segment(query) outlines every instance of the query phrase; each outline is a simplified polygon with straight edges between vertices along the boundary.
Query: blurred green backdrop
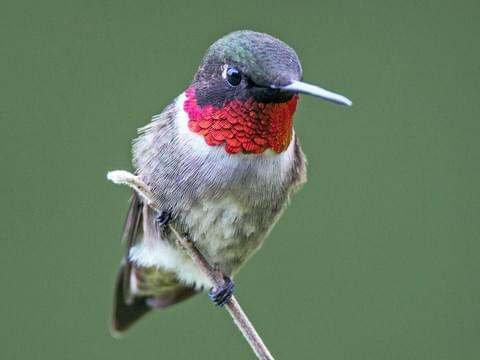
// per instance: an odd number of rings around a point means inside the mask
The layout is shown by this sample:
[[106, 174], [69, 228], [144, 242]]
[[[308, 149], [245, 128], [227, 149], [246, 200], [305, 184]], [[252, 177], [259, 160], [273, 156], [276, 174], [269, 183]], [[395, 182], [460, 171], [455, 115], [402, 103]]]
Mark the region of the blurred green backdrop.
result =
[[296, 116], [296, 128], [309, 159], [309, 183], [296, 197], [262, 249], [236, 278], [238, 298], [278, 359], [480, 359], [480, 190], [480, 116], [479, 1], [333, 1], [311, 2], [245, 1], [241, 2], [89, 1], [2, 1], [0, 6], [1, 70], [1, 242], [0, 359], [250, 359], [253, 355], [225, 312], [212, 306], [205, 295], [144, 319], [121, 341], [111, 338], [108, 328], [113, 280], [123, 248], [118, 241], [130, 192], [107, 182], [104, 174], [111, 169], [130, 169], [130, 143], [137, 131], [188, 85], [207, 46], [225, 33], [244, 28], [267, 32], [294, 46], [302, 60], [306, 80], [340, 92], [355, 100], [351, 110], [304, 96]]

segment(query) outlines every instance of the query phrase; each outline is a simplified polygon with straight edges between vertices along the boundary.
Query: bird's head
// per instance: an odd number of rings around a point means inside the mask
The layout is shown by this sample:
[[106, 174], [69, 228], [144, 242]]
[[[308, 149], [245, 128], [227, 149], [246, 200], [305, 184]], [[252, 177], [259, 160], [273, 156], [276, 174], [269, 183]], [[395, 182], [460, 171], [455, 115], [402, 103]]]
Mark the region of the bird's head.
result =
[[189, 129], [204, 136], [207, 143], [212, 146], [224, 145], [228, 153], [251, 153], [260, 154], [269, 149], [279, 153], [285, 150], [291, 142], [293, 130], [292, 124], [299, 93], [309, 94], [344, 105], [351, 105], [351, 101], [341, 95], [333, 93], [319, 87], [302, 82], [302, 69], [299, 58], [293, 49], [283, 42], [269, 35], [250, 31], [237, 31], [223, 37], [212, 44], [206, 53], [190, 87], [186, 92], [187, 98], [183, 106], [189, 117]]

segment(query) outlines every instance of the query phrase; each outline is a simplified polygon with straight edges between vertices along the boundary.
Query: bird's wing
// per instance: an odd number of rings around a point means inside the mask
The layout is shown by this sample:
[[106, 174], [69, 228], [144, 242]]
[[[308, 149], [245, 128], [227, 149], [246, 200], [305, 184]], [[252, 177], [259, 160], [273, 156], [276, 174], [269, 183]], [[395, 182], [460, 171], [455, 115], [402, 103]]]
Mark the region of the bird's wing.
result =
[[137, 242], [143, 232], [142, 225], [142, 212], [143, 204], [138, 194], [134, 191], [131, 196], [130, 203], [123, 229], [122, 241], [126, 243], [126, 251], [124, 261], [123, 278], [118, 280], [122, 281], [124, 301], [128, 303], [132, 301], [132, 297], [130, 285], [130, 281], [132, 268], [132, 264], [128, 258], [130, 250]]
[[[136, 321], [153, 308], [164, 308], [182, 301], [190, 297], [196, 293], [195, 289], [179, 283], [174, 273], [153, 267], [140, 267], [131, 262], [128, 257], [131, 248], [143, 239], [143, 211], [145, 206], [139, 196], [134, 192], [131, 197], [122, 237], [127, 246], [126, 252], [116, 282], [113, 309], [112, 330], [117, 333], [126, 331], [130, 325]], [[132, 277], [135, 281], [134, 290], [132, 287]]]

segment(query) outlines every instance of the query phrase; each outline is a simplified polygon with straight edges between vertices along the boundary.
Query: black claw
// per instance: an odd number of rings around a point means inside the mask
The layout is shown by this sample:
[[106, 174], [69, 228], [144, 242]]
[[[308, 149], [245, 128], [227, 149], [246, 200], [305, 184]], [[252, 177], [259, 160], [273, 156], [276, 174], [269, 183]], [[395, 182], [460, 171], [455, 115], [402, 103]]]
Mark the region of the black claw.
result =
[[172, 217], [172, 215], [170, 211], [166, 210], [161, 210], [163, 211], [158, 212], [156, 216], [155, 217], [155, 222], [163, 229], [165, 229], [169, 223]]
[[225, 305], [229, 301], [233, 294], [235, 286], [233, 281], [228, 277], [224, 276], [224, 282], [222, 286], [218, 288], [214, 288], [210, 289], [208, 295], [214, 304], [221, 307]]

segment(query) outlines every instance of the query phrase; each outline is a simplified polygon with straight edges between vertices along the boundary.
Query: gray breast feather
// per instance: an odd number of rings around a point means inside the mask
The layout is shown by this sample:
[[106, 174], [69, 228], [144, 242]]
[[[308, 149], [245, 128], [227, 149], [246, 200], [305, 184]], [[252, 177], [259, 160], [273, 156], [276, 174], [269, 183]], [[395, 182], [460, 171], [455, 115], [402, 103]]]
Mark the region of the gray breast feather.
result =
[[260, 155], [248, 154], [227, 154], [222, 146], [213, 147], [205, 144], [203, 137], [188, 130], [188, 118], [182, 108], [184, 97], [183, 93], [174, 103], [170, 105], [147, 126], [141, 130], [141, 134], [134, 144], [134, 164], [140, 177], [149, 185], [163, 208], [172, 212], [174, 224], [181, 231], [187, 233], [209, 260], [228, 273], [236, 270], [258, 247], [287, 204], [290, 193], [305, 182], [305, 160], [296, 136], [287, 150], [279, 155], [271, 152]]

